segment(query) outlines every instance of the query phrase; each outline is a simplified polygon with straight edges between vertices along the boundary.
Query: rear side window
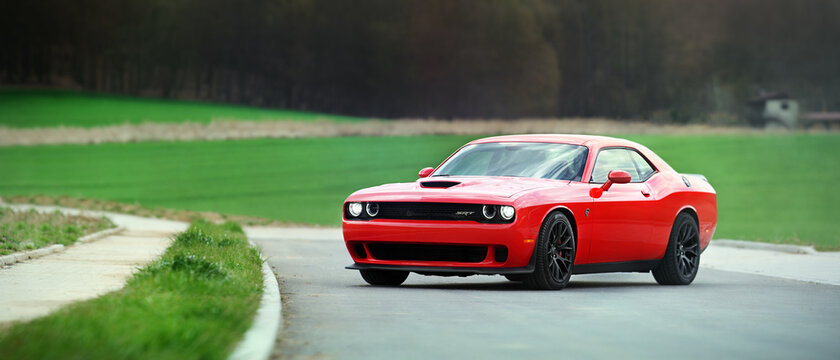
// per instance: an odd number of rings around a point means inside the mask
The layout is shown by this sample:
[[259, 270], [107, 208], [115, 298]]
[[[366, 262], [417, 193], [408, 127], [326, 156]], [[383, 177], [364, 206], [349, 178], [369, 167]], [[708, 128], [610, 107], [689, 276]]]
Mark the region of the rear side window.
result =
[[656, 171], [644, 157], [637, 152], [628, 150], [629, 155], [634, 164], [639, 176], [639, 181], [645, 181], [656, 172]]
[[628, 172], [631, 176], [631, 182], [643, 182], [657, 171], [638, 153], [634, 150], [626, 148], [608, 148], [602, 150], [598, 153], [591, 178], [591, 182], [596, 183], [602, 183], [606, 182], [609, 172], [613, 170], [623, 170]]

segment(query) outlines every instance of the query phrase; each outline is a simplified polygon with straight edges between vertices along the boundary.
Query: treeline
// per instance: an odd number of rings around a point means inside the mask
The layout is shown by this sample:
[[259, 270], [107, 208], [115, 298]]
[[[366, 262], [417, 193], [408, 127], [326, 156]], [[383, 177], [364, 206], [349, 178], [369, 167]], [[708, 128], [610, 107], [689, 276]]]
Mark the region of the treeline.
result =
[[677, 121], [735, 122], [746, 100], [762, 91], [785, 91], [805, 101], [803, 107], [836, 108], [840, 99], [840, 0], [728, 0], [409, 0], [45, 0], [37, 1], [4, 1], [0, 6], [0, 84], [50, 86], [153, 97], [192, 99], [383, 117], [490, 117], [599, 116]]

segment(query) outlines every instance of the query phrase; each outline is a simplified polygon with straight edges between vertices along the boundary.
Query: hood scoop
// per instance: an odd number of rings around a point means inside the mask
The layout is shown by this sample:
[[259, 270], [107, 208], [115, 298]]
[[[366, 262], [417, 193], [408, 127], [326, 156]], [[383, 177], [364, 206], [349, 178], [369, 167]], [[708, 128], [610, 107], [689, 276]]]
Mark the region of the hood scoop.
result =
[[462, 182], [452, 181], [426, 181], [420, 183], [421, 187], [428, 188], [448, 188], [459, 184]]

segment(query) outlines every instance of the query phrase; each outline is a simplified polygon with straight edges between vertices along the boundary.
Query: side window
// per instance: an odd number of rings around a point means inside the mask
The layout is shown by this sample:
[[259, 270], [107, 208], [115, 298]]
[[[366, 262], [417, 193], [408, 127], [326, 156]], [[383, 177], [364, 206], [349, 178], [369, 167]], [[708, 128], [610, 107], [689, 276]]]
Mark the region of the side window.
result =
[[[629, 151], [631, 159], [632, 159], [636, 167], [637, 171], [639, 175], [639, 181], [644, 181], [648, 179], [652, 175], [657, 171], [636, 151]], [[636, 181], [636, 178], [633, 178], [633, 181]]]
[[609, 172], [613, 170], [623, 170], [628, 172], [631, 176], [631, 182], [640, 182], [645, 180], [655, 171], [642, 156], [635, 151], [624, 148], [609, 148], [601, 150], [598, 154], [593, 170], [591, 182], [596, 183], [602, 183], [606, 182]]

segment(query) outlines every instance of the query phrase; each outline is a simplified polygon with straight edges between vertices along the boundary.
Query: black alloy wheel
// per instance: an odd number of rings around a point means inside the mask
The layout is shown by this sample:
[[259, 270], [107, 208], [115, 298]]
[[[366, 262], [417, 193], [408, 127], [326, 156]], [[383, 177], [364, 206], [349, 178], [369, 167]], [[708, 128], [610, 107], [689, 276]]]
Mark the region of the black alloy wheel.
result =
[[572, 273], [576, 251], [576, 244], [574, 230], [568, 218], [562, 213], [554, 212], [548, 216], [541, 227], [538, 240], [535, 249], [535, 271], [525, 278], [525, 283], [534, 289], [557, 290], [564, 288], [568, 283]]
[[403, 283], [409, 275], [409, 272], [405, 271], [382, 270], [370, 269], [364, 269], [359, 271], [364, 280], [371, 285], [380, 286], [397, 286]]
[[671, 232], [667, 249], [664, 257], [659, 265], [652, 272], [653, 276], [659, 284], [666, 285], [689, 285], [694, 279], [698, 271], [700, 254], [699, 229], [696, 222], [692, 216], [686, 213], [680, 213], [674, 223]]

